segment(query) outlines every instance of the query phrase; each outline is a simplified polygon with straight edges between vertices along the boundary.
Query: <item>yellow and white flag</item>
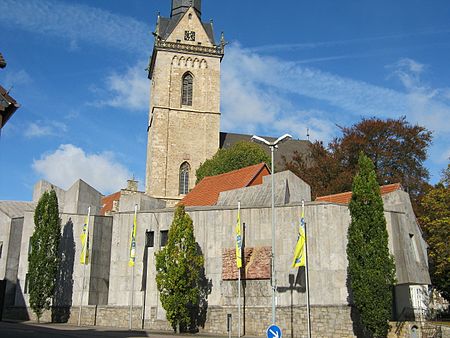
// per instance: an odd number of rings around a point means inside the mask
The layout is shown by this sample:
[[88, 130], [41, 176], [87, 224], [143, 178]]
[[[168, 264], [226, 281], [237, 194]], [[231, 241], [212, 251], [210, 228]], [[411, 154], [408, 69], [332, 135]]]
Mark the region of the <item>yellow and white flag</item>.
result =
[[83, 227], [81, 235], [81, 249], [80, 262], [83, 266], [89, 264], [89, 226], [90, 210], [90, 206], [88, 209], [88, 214], [86, 217]]
[[299, 228], [298, 238], [294, 253], [294, 257], [292, 265], [293, 268], [297, 267], [306, 266], [306, 258], [305, 243], [306, 239], [305, 226], [304, 211], [302, 207], [302, 211], [301, 218]]
[[238, 209], [237, 222], [235, 230], [236, 234], [236, 264], [238, 269], [242, 268], [242, 241], [241, 230], [240, 211], [240, 205], [238, 205]]
[[137, 206], [136, 206], [133, 220], [133, 224], [131, 233], [130, 238], [130, 245], [129, 264], [127, 264], [131, 267], [135, 266], [136, 253], [136, 240], [137, 220]]

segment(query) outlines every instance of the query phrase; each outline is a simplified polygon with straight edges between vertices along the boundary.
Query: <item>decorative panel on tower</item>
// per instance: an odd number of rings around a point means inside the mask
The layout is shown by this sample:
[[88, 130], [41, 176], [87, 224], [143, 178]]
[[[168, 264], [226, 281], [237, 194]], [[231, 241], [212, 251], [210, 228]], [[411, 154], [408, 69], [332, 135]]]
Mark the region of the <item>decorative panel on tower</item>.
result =
[[[146, 193], [153, 197], [162, 198], [174, 204], [188, 191], [193, 188], [196, 180], [195, 172], [200, 165], [215, 154], [219, 147], [220, 119], [220, 67], [224, 52], [224, 43], [215, 44], [212, 22], [205, 23], [201, 21], [201, 0], [173, 0], [170, 18], [158, 16], [156, 28], [154, 46], [149, 67], [149, 79], [151, 79], [151, 91], [148, 136], [146, 175]], [[183, 181], [186, 186], [180, 189], [180, 169], [189, 167], [189, 171], [183, 172]]]

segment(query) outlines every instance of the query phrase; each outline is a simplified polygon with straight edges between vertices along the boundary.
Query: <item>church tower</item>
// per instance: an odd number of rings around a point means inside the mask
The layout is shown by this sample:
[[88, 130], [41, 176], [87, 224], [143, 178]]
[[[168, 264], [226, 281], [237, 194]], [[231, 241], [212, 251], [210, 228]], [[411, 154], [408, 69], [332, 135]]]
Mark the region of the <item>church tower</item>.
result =
[[212, 23], [204, 23], [201, 19], [201, 0], [173, 0], [170, 18], [158, 17], [156, 26], [154, 46], [149, 67], [149, 79], [151, 79], [151, 93], [149, 119], [146, 173], [146, 193], [153, 197], [166, 199], [171, 204], [177, 203], [195, 184], [195, 172], [199, 165], [215, 154], [219, 147], [220, 117], [220, 68], [224, 50], [223, 37], [220, 44], [215, 43]]

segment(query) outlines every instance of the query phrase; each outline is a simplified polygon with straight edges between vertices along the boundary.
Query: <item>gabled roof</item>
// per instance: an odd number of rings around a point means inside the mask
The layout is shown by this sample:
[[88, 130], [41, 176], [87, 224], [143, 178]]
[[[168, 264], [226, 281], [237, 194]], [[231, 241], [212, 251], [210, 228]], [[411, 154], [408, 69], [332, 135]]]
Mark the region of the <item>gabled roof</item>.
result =
[[113, 211], [114, 201], [119, 201], [121, 196], [121, 191], [120, 191], [104, 197], [101, 199], [102, 207], [100, 210], [100, 215], [106, 215], [106, 213]]
[[[174, 30], [185, 14], [185, 12], [172, 16], [171, 18], [159, 17], [157, 28], [157, 33], [162, 40], [166, 40]], [[213, 28], [213, 24], [210, 22], [202, 22], [200, 16], [199, 18], [202, 25], [212, 45], [215, 45], [215, 41]]]
[[0, 113], [2, 116], [2, 124], [0, 128], [4, 126], [9, 119], [20, 106], [15, 99], [11, 97], [7, 91], [0, 85]]
[[205, 206], [214, 205], [217, 203], [219, 195], [222, 192], [250, 186], [260, 184], [262, 183], [262, 177], [271, 174], [265, 162], [259, 164], [247, 167], [227, 173], [215, 176], [206, 177], [189, 192], [179, 203], [188, 206]]
[[[310, 151], [311, 142], [307, 140], [298, 140], [292, 139], [285, 142], [281, 145], [274, 152], [274, 160], [275, 172], [285, 170], [283, 156], [288, 162], [291, 161], [296, 152], [303, 156], [307, 156], [310, 154], [311, 150]], [[244, 141], [248, 141], [250, 142], [252, 135], [240, 134], [234, 133], [220, 132], [220, 139], [219, 148], [228, 148], [239, 142]], [[270, 157], [270, 151], [269, 147], [261, 145], [261, 148], [265, 150]], [[273, 137], [268, 137], [262, 136], [270, 142], [274, 142], [277, 139]]]
[[[330, 195], [318, 197], [317, 196], [316, 201], [328, 202], [332, 203], [343, 204], [349, 204], [352, 196], [352, 192], [346, 192], [342, 193]], [[394, 183], [396, 184], [392, 184], [381, 186], [380, 187], [380, 191], [381, 195], [384, 195], [398, 190], [402, 190], [401, 184], [399, 183]]]

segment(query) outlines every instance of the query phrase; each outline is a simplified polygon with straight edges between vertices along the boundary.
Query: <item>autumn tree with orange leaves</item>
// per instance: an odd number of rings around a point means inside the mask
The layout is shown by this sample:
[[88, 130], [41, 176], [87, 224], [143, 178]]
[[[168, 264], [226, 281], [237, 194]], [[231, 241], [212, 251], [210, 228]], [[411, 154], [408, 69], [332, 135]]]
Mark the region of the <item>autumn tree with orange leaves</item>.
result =
[[383, 120], [375, 118], [364, 119], [350, 127], [340, 127], [343, 135], [336, 138], [325, 147], [320, 141], [311, 145], [311, 153], [306, 157], [296, 153], [291, 162], [285, 161], [285, 168], [291, 171], [311, 185], [313, 197], [343, 192], [351, 190], [352, 179], [356, 173], [359, 153], [364, 151], [374, 164], [378, 182], [381, 185], [396, 183], [401, 183], [404, 189], [410, 193], [413, 201], [417, 201], [429, 186], [427, 182], [429, 174], [424, 165], [427, 155], [427, 151], [432, 139], [432, 133], [422, 126], [409, 124], [405, 118]]

